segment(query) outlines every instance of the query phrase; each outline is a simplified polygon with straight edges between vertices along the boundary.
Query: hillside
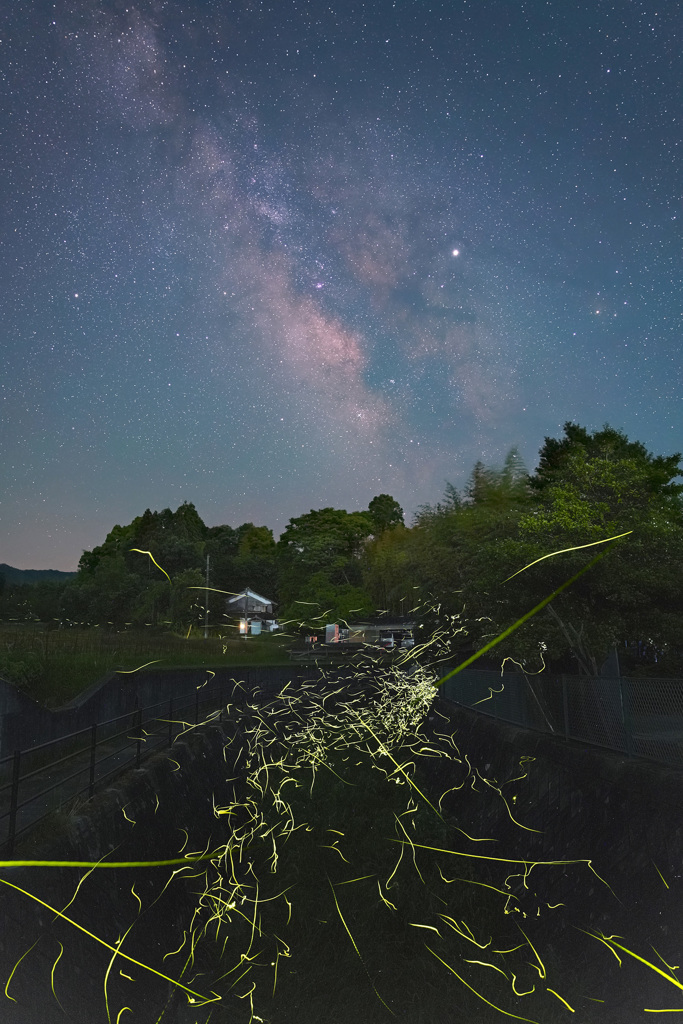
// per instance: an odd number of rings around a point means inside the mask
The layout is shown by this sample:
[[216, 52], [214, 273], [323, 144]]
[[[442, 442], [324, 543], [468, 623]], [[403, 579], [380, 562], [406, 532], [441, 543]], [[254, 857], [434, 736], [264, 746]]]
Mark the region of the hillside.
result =
[[65, 572], [51, 569], [43, 570], [22, 570], [11, 566], [5, 563], [0, 563], [0, 577], [4, 577], [5, 584], [18, 584], [22, 585], [46, 582], [64, 582], [76, 575], [76, 572]]

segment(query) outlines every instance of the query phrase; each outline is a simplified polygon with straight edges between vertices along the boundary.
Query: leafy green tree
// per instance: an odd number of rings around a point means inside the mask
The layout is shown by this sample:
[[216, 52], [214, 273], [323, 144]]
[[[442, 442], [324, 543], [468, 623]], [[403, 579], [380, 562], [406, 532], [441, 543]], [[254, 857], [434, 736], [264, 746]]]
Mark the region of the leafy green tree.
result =
[[79, 575], [83, 573], [93, 573], [102, 559], [120, 556], [125, 557], [132, 546], [134, 546], [135, 536], [134, 524], [122, 527], [117, 524], [110, 531], [102, 545], [97, 546], [91, 551], [84, 551], [79, 561], [78, 568]]
[[403, 613], [411, 607], [412, 603], [414, 580], [414, 563], [416, 559], [416, 533], [402, 525], [397, 525], [373, 537], [365, 547], [362, 560], [364, 586], [372, 599], [376, 609], [395, 615]]
[[241, 557], [250, 557], [263, 555], [270, 556], [275, 550], [275, 543], [272, 530], [264, 526], [255, 526], [250, 523], [240, 529], [240, 536], [237, 554]]
[[83, 553], [79, 562], [78, 575], [67, 585], [62, 603], [65, 615], [78, 621], [109, 622], [121, 625], [125, 622], [156, 623], [169, 614], [170, 595], [166, 578], [143, 551], [151, 551], [157, 563], [173, 578], [190, 569], [200, 569], [203, 563], [203, 551], [206, 529], [193, 504], [185, 502], [174, 512], [167, 508], [159, 512], [146, 511], [126, 526], [114, 525], [103, 544]]
[[372, 534], [373, 523], [368, 513], [348, 512], [331, 508], [325, 508], [291, 519], [277, 545], [282, 562], [287, 568], [306, 576], [323, 569], [338, 577], [340, 582], [352, 583], [347, 573], [357, 576], [358, 560], [362, 550], [364, 540]]
[[539, 490], [571, 474], [570, 461], [581, 451], [588, 458], [596, 458], [611, 462], [625, 460], [637, 468], [647, 491], [675, 498], [683, 492], [683, 485], [675, 482], [675, 477], [683, 475], [679, 465], [682, 453], [666, 456], [652, 456], [640, 442], [631, 442], [622, 431], [605, 424], [602, 430], [591, 433], [580, 425], [568, 421], [564, 425], [564, 437], [557, 439], [547, 437], [539, 454], [539, 466], [529, 481], [533, 487]]
[[[172, 533], [166, 533], [155, 538], [152, 546], [141, 550], [150, 550], [159, 566], [172, 577], [188, 569], [201, 569], [204, 562], [203, 542], [190, 540]], [[127, 563], [131, 569], [147, 579], [155, 578], [159, 575], [159, 571], [147, 556], [131, 550]], [[136, 544], [132, 547], [141, 547]]]
[[336, 588], [362, 588], [362, 575], [360, 558], [366, 539], [373, 533], [373, 523], [370, 514], [325, 508], [291, 519], [277, 544], [279, 573], [279, 593], [283, 610], [291, 609], [296, 600], [317, 602], [321, 586]]
[[142, 517], [137, 517], [131, 525], [132, 541], [128, 548], [127, 562], [132, 571], [137, 572], [150, 578], [155, 570], [152, 563], [143, 556], [129, 549], [134, 548], [151, 551], [159, 565], [172, 577], [187, 569], [201, 567], [203, 559], [206, 528], [192, 503], [185, 502], [173, 513], [168, 507], [160, 512], [151, 512], [148, 508]]
[[[520, 542], [532, 545], [537, 558], [548, 551], [591, 543], [632, 530], [629, 536], [617, 541], [593, 569], [556, 600], [547, 612], [555, 628], [555, 644], [569, 648], [585, 671], [593, 673], [614, 643], [638, 639], [663, 648], [683, 642], [680, 578], [683, 571], [683, 518], [681, 500], [682, 487], [674, 479], [683, 474], [678, 467], [681, 455], [652, 457], [640, 443], [628, 441], [624, 434], [608, 426], [592, 434], [568, 423], [563, 444], [546, 439], [534, 484], [540, 496], [532, 509], [519, 519]], [[544, 587], [553, 589], [580, 568], [597, 551], [589, 549], [558, 556], [528, 570], [528, 581], [543, 579]], [[538, 632], [540, 623], [529, 629]]]
[[207, 529], [203, 521], [199, 515], [193, 503], [183, 502], [173, 515], [172, 528], [173, 532], [178, 536], [186, 540], [197, 542], [205, 539]]
[[8, 619], [40, 621], [56, 627], [61, 617], [62, 597], [68, 582], [44, 580], [35, 583], [27, 584], [8, 584], [0, 594], [0, 619]]
[[64, 616], [72, 620], [94, 624], [111, 624], [120, 629], [129, 619], [134, 602], [140, 591], [139, 578], [128, 570], [123, 554], [106, 554], [100, 558], [93, 569], [86, 571], [79, 571], [78, 576], [65, 587], [62, 602]]
[[128, 619], [135, 628], [150, 625], [156, 626], [167, 620], [169, 616], [170, 594], [170, 585], [168, 581], [162, 574], [157, 572], [156, 576], [142, 585], [138, 577], [137, 591], [132, 601]]
[[416, 514], [409, 564], [414, 584], [418, 586], [425, 600], [430, 594], [448, 615], [456, 615], [466, 608], [473, 642], [488, 632], [492, 615], [492, 588], [505, 577], [501, 573], [501, 553], [510, 539], [517, 537], [517, 524], [522, 511], [529, 507], [531, 494], [526, 471], [516, 449], [511, 449], [501, 470], [487, 468], [481, 463], [476, 463], [462, 496], [452, 484], [447, 485], [443, 500], [434, 506], [422, 505]]
[[296, 622], [304, 622], [313, 626], [334, 622], [349, 622], [370, 615], [374, 609], [371, 598], [363, 588], [347, 584], [333, 584], [324, 570], [314, 574], [307, 580], [301, 597], [282, 609], [281, 619]]
[[426, 527], [434, 521], [438, 521], [460, 509], [463, 503], [462, 498], [458, 491], [452, 484], [447, 482], [444, 495], [444, 501], [435, 503], [437, 505], [424, 504], [420, 505], [414, 516], [414, 526]]
[[397, 501], [389, 495], [383, 493], [373, 498], [369, 503], [368, 512], [373, 524], [373, 533], [376, 538], [388, 530], [404, 524], [404, 517], [403, 510]]
[[422, 533], [428, 582], [450, 610], [455, 596], [467, 610], [468, 628], [478, 647], [512, 624], [586, 565], [601, 548], [578, 550], [546, 558], [550, 553], [593, 543], [630, 530], [632, 535], [615, 543], [594, 567], [497, 648], [499, 652], [522, 660], [545, 650], [555, 659], [570, 655], [586, 673], [594, 674], [614, 643], [639, 638], [660, 646], [681, 643], [681, 602], [679, 581], [683, 567], [683, 541], [678, 463], [679, 457], [652, 457], [642, 446], [609, 427], [593, 434], [575, 427], [565, 429], [567, 444], [546, 440], [536, 477], [526, 478], [516, 452], [510, 454], [502, 471], [491, 471], [477, 464], [460, 507], [453, 501], [420, 517], [418, 533]]
[[210, 556], [211, 585], [221, 589], [235, 591], [233, 576], [233, 563], [238, 550], [240, 536], [239, 532], [227, 525], [222, 525], [208, 528], [204, 549], [204, 554]]
[[231, 563], [230, 589], [237, 593], [247, 586], [275, 602], [278, 598], [278, 580], [277, 549], [272, 530], [264, 526], [258, 526], [248, 523], [238, 528], [239, 540], [237, 550]]
[[487, 468], [480, 462], [476, 463], [466, 489], [465, 505], [484, 507], [491, 509], [516, 508], [528, 501], [529, 495], [529, 482], [524, 464], [516, 447], [512, 447], [506, 456], [502, 469]]

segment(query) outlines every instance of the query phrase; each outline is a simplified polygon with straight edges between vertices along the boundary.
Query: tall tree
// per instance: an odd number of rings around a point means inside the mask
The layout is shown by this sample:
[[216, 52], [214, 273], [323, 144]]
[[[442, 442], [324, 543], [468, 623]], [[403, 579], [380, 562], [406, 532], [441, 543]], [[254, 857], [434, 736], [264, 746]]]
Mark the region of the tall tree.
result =
[[229, 590], [238, 592], [246, 587], [250, 587], [263, 596], [275, 601], [279, 600], [278, 587], [277, 550], [272, 530], [264, 526], [258, 526], [248, 523], [237, 529], [239, 540], [236, 553], [232, 560]]
[[390, 495], [384, 493], [374, 497], [369, 503], [368, 512], [372, 520], [374, 537], [378, 537], [387, 530], [404, 524], [404, 515], [403, 510], [399, 503]]
[[476, 465], [462, 501], [458, 502], [452, 490], [437, 507], [423, 507], [416, 518], [415, 542], [423, 551], [415, 570], [415, 581], [438, 596], [446, 612], [466, 608], [468, 632], [477, 647], [504, 630], [584, 567], [602, 548], [584, 549], [545, 558], [550, 553], [589, 544], [632, 529], [630, 536], [614, 544], [596, 564], [553, 602], [549, 609], [531, 619], [497, 649], [521, 659], [545, 649], [556, 658], [571, 655], [587, 673], [595, 672], [614, 643], [640, 639], [664, 647], [683, 643], [683, 611], [679, 581], [683, 572], [683, 525], [677, 456], [652, 456], [641, 444], [608, 427], [594, 433], [572, 424], [561, 442], [546, 439], [537, 473], [529, 479], [515, 451], [509, 453], [502, 471]]
[[173, 627], [185, 631], [189, 625], [199, 625], [203, 619], [205, 610], [205, 593], [200, 589], [204, 583], [203, 575], [199, 569], [188, 569], [176, 576], [170, 589], [169, 616]]
[[[592, 570], [558, 598], [548, 614], [582, 666], [593, 672], [614, 642], [648, 641], [663, 648], [683, 641], [681, 618], [683, 607], [679, 583], [683, 569], [683, 487], [674, 480], [683, 474], [678, 465], [681, 456], [652, 456], [640, 442], [631, 442], [623, 433], [608, 426], [592, 434], [576, 425], [567, 424], [562, 442], [545, 441], [536, 475], [536, 487], [540, 497], [532, 510], [520, 518], [520, 541], [532, 544], [538, 553], [586, 544], [629, 531]], [[573, 552], [550, 559], [531, 570], [528, 579], [543, 579], [545, 587], [555, 588], [600, 549]]]
[[71, 620], [91, 624], [111, 624], [119, 629], [131, 619], [133, 609], [142, 589], [139, 576], [129, 571], [123, 553], [106, 553], [99, 556], [95, 565], [84, 570], [80, 566], [77, 576], [65, 588], [62, 600], [63, 614]]
[[[477, 466], [464, 508], [451, 516], [450, 537], [443, 520], [439, 525], [460, 581], [461, 594], [480, 644], [512, 624], [579, 571], [602, 550], [605, 555], [539, 615], [528, 621], [498, 649], [521, 659], [542, 648], [557, 658], [571, 655], [582, 670], [593, 675], [614, 643], [647, 639], [662, 648], [682, 641], [680, 579], [683, 568], [683, 525], [677, 463], [679, 457], [654, 457], [641, 445], [609, 427], [593, 434], [575, 425], [565, 431], [564, 443], [546, 440], [537, 473], [526, 490], [519, 464], [496, 474]], [[582, 547], [632, 530], [608, 549]]]
[[206, 528], [192, 503], [185, 502], [174, 512], [167, 508], [159, 512], [148, 509], [126, 526], [114, 525], [102, 544], [81, 555], [77, 576], [67, 585], [63, 600], [64, 614], [68, 617], [91, 622], [111, 622], [118, 626], [128, 621], [140, 624], [162, 620], [169, 613], [170, 595], [166, 578], [149, 557], [134, 550], [150, 551], [161, 568], [173, 579], [187, 570], [200, 570], [203, 565], [203, 551]]
[[399, 525], [378, 534], [366, 545], [362, 559], [364, 585], [378, 611], [386, 611], [394, 616], [410, 609], [412, 603], [414, 580], [413, 568], [415, 544], [415, 532]]
[[204, 550], [204, 554], [210, 556], [211, 576], [212, 586], [227, 590], [235, 590], [236, 588], [233, 584], [233, 563], [239, 546], [239, 532], [227, 525], [208, 527]]
[[680, 452], [669, 456], [652, 456], [640, 442], [630, 441], [622, 431], [605, 424], [602, 430], [591, 433], [585, 428], [569, 421], [564, 424], [564, 435], [561, 439], [546, 438], [539, 454], [539, 465], [530, 480], [531, 485], [539, 491], [571, 473], [572, 458], [583, 452], [586, 457], [611, 462], [626, 460], [632, 465], [638, 467], [649, 492], [675, 497], [683, 492], [683, 484], [675, 483], [675, 478], [683, 475], [679, 465], [682, 456]]
[[[294, 602], [308, 600], [320, 604], [321, 586], [327, 594], [330, 588], [351, 588], [360, 592], [355, 597], [360, 600], [362, 581], [360, 558], [366, 540], [373, 532], [373, 522], [369, 513], [349, 512], [328, 507], [291, 519], [278, 541], [279, 585], [280, 598], [283, 608], [294, 611]], [[362, 606], [368, 601], [367, 595], [363, 594]]]

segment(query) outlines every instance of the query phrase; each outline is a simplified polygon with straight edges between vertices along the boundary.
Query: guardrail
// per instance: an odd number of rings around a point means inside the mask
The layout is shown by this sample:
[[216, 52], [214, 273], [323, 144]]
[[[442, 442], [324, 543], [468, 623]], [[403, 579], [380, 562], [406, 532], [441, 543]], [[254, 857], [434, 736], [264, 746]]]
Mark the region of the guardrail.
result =
[[[0, 761], [0, 822], [7, 821], [6, 839], [0, 841], [0, 850], [11, 857], [17, 839], [58, 806], [88, 792], [88, 799], [104, 784], [133, 765], [139, 767], [142, 761], [156, 751], [170, 747], [187, 725], [198, 724], [203, 713], [210, 707], [218, 710], [204, 720], [223, 720], [223, 712], [230, 695], [229, 686], [222, 682], [197, 689], [185, 698], [174, 698], [143, 707], [25, 750], [18, 750]], [[46, 775], [58, 777], [52, 785], [40, 789]], [[189, 710], [192, 723], [183, 716]], [[88, 782], [78, 788], [85, 776]], [[107, 762], [111, 764], [105, 771], [102, 766]], [[52, 757], [55, 752], [63, 756]]]
[[529, 675], [519, 672], [505, 673], [467, 670], [443, 682], [440, 695], [452, 702], [524, 728], [556, 735], [568, 741], [572, 740], [673, 766], [683, 767], [683, 680], [652, 677], [617, 678], [599, 677]]

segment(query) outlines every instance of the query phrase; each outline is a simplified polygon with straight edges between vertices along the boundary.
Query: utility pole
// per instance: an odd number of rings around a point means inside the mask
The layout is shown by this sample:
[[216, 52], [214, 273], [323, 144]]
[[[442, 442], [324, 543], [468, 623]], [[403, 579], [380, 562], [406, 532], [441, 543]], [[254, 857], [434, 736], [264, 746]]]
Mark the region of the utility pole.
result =
[[209, 606], [209, 567], [210, 557], [207, 553], [206, 559], [205, 592], [205, 610], [204, 633], [204, 639], [208, 639], [208, 628]]

